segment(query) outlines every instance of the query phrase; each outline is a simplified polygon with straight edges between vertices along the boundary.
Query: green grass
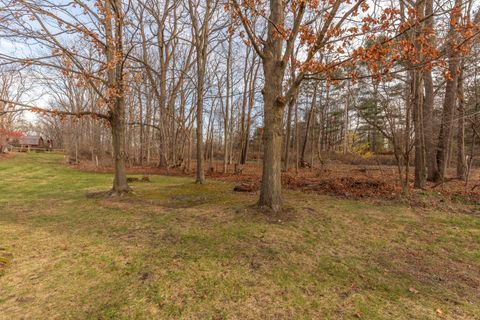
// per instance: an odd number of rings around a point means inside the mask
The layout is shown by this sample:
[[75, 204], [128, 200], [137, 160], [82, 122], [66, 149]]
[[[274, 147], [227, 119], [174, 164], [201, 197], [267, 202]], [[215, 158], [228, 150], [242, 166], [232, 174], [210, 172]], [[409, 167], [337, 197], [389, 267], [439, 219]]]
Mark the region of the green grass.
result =
[[87, 192], [109, 190], [112, 175], [79, 172], [63, 166], [61, 157], [48, 154], [19, 154], [14, 157], [0, 160], [0, 319], [324, 319], [480, 319], [480, 216], [451, 212], [417, 211], [403, 205], [344, 200], [295, 192], [285, 193], [286, 205], [293, 209], [285, 215], [271, 217], [251, 209], [258, 195], [233, 193], [231, 184], [211, 181], [205, 186], [196, 185], [188, 178], [154, 176], [151, 183], [133, 183], [134, 193], [128, 197], [92, 199], [85, 196]]

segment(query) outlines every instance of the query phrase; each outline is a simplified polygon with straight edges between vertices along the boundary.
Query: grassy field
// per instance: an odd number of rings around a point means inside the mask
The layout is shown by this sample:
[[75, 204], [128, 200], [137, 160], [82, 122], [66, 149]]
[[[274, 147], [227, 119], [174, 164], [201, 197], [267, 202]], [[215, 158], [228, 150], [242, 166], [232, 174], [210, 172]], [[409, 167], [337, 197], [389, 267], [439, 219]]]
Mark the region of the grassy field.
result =
[[151, 183], [133, 183], [135, 194], [121, 198], [87, 198], [85, 193], [109, 189], [112, 175], [79, 172], [63, 166], [61, 157], [47, 154], [20, 154], [0, 161], [0, 319], [323, 319], [480, 319], [480, 215], [413, 209], [405, 205], [352, 201], [292, 192], [286, 193], [287, 213], [272, 218], [251, 208], [257, 195], [232, 193], [232, 184], [211, 182], [204, 186], [196, 185], [188, 178], [154, 176]]

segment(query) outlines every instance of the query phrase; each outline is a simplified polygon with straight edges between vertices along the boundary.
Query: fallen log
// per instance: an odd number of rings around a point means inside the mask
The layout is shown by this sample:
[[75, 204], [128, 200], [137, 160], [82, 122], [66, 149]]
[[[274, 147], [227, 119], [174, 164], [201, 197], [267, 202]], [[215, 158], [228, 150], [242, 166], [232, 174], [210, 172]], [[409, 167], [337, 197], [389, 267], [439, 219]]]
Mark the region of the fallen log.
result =
[[239, 185], [236, 185], [233, 190], [233, 191], [238, 192], [255, 192], [257, 188], [256, 187], [254, 184], [249, 184], [243, 183]]

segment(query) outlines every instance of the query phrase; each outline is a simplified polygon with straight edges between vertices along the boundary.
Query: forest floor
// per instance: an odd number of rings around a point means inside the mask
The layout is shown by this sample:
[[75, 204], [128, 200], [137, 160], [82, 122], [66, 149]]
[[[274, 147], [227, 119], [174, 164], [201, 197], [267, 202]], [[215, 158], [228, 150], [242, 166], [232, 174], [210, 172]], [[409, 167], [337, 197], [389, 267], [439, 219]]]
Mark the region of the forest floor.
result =
[[[402, 196], [402, 189], [398, 177], [398, 170], [396, 166], [375, 164], [347, 164], [340, 161], [329, 160], [325, 162], [322, 168], [299, 168], [298, 173], [292, 168], [287, 172], [282, 172], [282, 184], [284, 188], [295, 191], [314, 194], [327, 195], [345, 199], [359, 199], [395, 201], [407, 202], [417, 207], [436, 207], [442, 210], [465, 210], [474, 213], [480, 211], [480, 170], [473, 169], [467, 185], [459, 179], [451, 178], [455, 176], [454, 170], [448, 172], [449, 176], [444, 183], [427, 182], [426, 188], [422, 190], [413, 189], [414, 169], [410, 167], [410, 193], [408, 197]], [[254, 192], [259, 190], [261, 178], [261, 163], [254, 161], [242, 166], [242, 173], [235, 173], [235, 165], [229, 165], [227, 173], [223, 173], [223, 162], [206, 163], [205, 170], [207, 179], [212, 179], [242, 185]], [[156, 166], [131, 166], [126, 169], [131, 174], [194, 177], [194, 172], [187, 173], [181, 168], [160, 168]], [[79, 164], [70, 167], [88, 172], [113, 173], [113, 168], [109, 165], [96, 166], [92, 161], [83, 161]], [[191, 167], [195, 167], [194, 161]]]
[[109, 189], [112, 174], [84, 172], [64, 166], [62, 156], [48, 154], [19, 154], [0, 160], [0, 319], [480, 319], [480, 216], [472, 212], [421, 208], [398, 202], [355, 200], [290, 190], [285, 192], [286, 211], [276, 217], [252, 208], [258, 195], [254, 193], [234, 193], [232, 182], [210, 180], [206, 185], [195, 185], [189, 177], [151, 176], [151, 183], [133, 183], [134, 194], [118, 198], [87, 198], [86, 193]]

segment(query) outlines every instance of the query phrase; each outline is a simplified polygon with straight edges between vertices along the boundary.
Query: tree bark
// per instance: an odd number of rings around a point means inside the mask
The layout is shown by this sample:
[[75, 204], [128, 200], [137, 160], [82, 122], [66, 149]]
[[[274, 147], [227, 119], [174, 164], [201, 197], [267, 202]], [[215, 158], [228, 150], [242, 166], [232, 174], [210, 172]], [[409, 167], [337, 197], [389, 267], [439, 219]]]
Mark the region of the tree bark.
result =
[[[196, 126], [197, 124], [196, 133], [196, 162], [197, 160], [196, 169], [196, 183], [205, 184], [204, 161], [203, 134], [203, 97], [197, 98], [196, 119]], [[203, 92], [203, 85], [199, 85], [198, 96]], [[198, 72], [201, 74], [201, 71]]]
[[125, 149], [125, 133], [126, 129], [125, 122], [125, 101], [124, 92], [123, 69], [122, 61], [117, 57], [123, 57], [123, 29], [122, 4], [121, 0], [115, 0], [114, 4], [115, 8], [112, 10], [112, 3], [107, 1], [105, 7], [107, 15], [113, 11], [114, 23], [114, 32], [110, 18], [106, 19], [105, 27], [107, 36], [107, 62], [115, 62], [115, 67], [108, 70], [108, 81], [110, 92], [109, 96], [110, 112], [110, 123], [112, 135], [113, 161], [115, 171], [112, 192], [114, 194], [120, 195], [130, 191], [126, 178], [125, 161], [126, 156]]
[[276, 64], [280, 63], [272, 59], [266, 58], [263, 64], [264, 68], [265, 82], [263, 91], [264, 97], [264, 132], [263, 136], [264, 152], [262, 180], [258, 205], [262, 207], [267, 207], [274, 211], [280, 211], [282, 206], [281, 187], [281, 163], [282, 141], [282, 124], [285, 102], [281, 100], [283, 76], [284, 70]]
[[[449, 69], [448, 67], [449, 74], [446, 85], [443, 107], [443, 113], [437, 150], [437, 157], [438, 173], [435, 177], [435, 181], [443, 181], [445, 177], [448, 163], [448, 153], [450, 149], [452, 129], [453, 129], [454, 111], [457, 98], [458, 74], [458, 69], [459, 65], [458, 54], [455, 49], [455, 45], [456, 31], [452, 25], [448, 35], [447, 50]], [[456, 20], [458, 13], [452, 12], [451, 20]], [[455, 0], [455, 5], [459, 8], [461, 4], [461, 0]]]
[[116, 104], [115, 110], [112, 114], [110, 122], [112, 135], [113, 156], [114, 172], [114, 178], [112, 192], [119, 195], [129, 192], [131, 190], [127, 182], [125, 166], [126, 155], [125, 150], [125, 108], [123, 98], [119, 98]]
[[447, 168], [448, 158], [448, 152], [450, 148], [451, 141], [450, 139], [453, 125], [454, 109], [456, 101], [456, 94], [457, 78], [456, 63], [452, 61], [450, 63], [450, 67], [453, 79], [447, 81], [443, 110], [442, 122], [439, 136], [437, 156], [438, 173], [434, 181], [443, 181], [445, 177]]
[[[426, 185], [426, 175], [425, 152], [424, 136], [423, 105], [424, 96], [422, 90], [423, 86], [423, 78], [422, 71], [418, 69], [415, 69], [410, 72], [410, 79], [411, 83], [410, 90], [411, 97], [410, 102], [412, 104], [414, 131], [415, 163], [415, 174], [414, 187], [423, 189]], [[421, 33], [422, 24], [417, 24], [413, 30], [413, 39], [415, 44], [416, 54], [416, 60], [423, 61], [424, 59], [422, 52], [423, 45], [418, 41], [418, 37]], [[417, 0], [415, 6], [417, 13], [418, 19], [423, 19], [425, 11], [425, 0]]]
[[318, 87], [315, 87], [313, 95], [310, 109], [308, 115], [304, 138], [302, 146], [302, 148], [300, 160], [300, 164], [302, 167], [305, 166], [305, 156], [306, 148], [310, 131], [310, 128], [314, 112], [316, 106], [317, 88]]
[[[438, 174], [438, 168], [436, 158], [436, 147], [434, 141], [433, 108], [434, 110], [434, 88], [432, 74], [432, 70], [424, 70], [423, 72], [425, 95], [423, 107], [423, 124], [425, 151], [425, 159], [427, 170], [427, 180], [433, 181]], [[434, 27], [433, 8], [433, 0], [425, 0], [425, 14], [426, 18], [425, 23], [426, 27], [432, 32]], [[434, 37], [430, 37], [427, 41], [434, 41]]]
[[415, 136], [414, 135], [415, 155], [415, 175], [414, 188], [425, 188], [426, 184], [425, 150], [423, 136], [424, 136], [423, 125], [423, 96], [421, 92], [422, 85], [421, 81], [422, 79], [420, 70], [413, 70], [411, 77], [411, 100], [413, 112], [413, 117]]
[[[247, 112], [246, 125], [244, 129], [242, 129], [243, 134], [242, 139], [244, 139], [243, 146], [241, 153], [240, 164], [244, 165], [247, 160], [248, 150], [250, 142], [250, 133], [252, 118], [252, 112], [255, 101], [255, 86], [258, 74], [259, 64], [254, 65], [256, 60], [254, 56], [252, 63], [251, 72], [249, 87], [248, 109]], [[242, 109], [242, 114], [244, 112]]]
[[212, 12], [213, 1], [207, 0], [205, 10], [202, 14], [204, 19], [200, 23], [198, 19], [200, 12], [198, 8], [198, 4], [193, 2], [194, 1], [190, 0], [188, 2], [190, 16], [192, 21], [192, 31], [194, 35], [194, 44], [197, 54], [196, 58], [197, 72], [197, 82], [196, 95], [197, 99], [196, 112], [196, 135], [197, 141], [196, 148], [197, 152], [196, 156], [197, 160], [196, 173], [196, 183], [205, 184], [204, 161], [203, 132], [203, 119], [204, 99], [205, 81], [206, 65], [208, 56], [208, 52], [209, 22]]
[[350, 100], [350, 83], [348, 80], [347, 87], [347, 91], [346, 102], [344, 111], [343, 138], [343, 154], [346, 155], [348, 151], [348, 128], [349, 120]]
[[[228, 165], [229, 145], [228, 140], [229, 142], [229, 124], [230, 116], [233, 117], [234, 114], [230, 115], [230, 109], [231, 79], [231, 68], [232, 46], [232, 36], [230, 35], [228, 39], [228, 45], [226, 67], [226, 92], [227, 90], [224, 116], [224, 134], [223, 167], [223, 173], [227, 173], [228, 169]], [[220, 99], [224, 99], [221, 96]]]
[[289, 101], [288, 106], [286, 125], [285, 147], [284, 156], [284, 166], [283, 170], [288, 172], [289, 166], [289, 160], [291, 141], [291, 132], [292, 124], [291, 126], [292, 118], [293, 108], [296, 102], [296, 98], [295, 96]]
[[462, 180], [466, 180], [467, 172], [467, 166], [465, 154], [465, 103], [464, 99], [463, 76], [463, 66], [459, 68], [458, 83], [458, 89], [457, 93], [458, 103], [457, 142], [457, 166], [456, 170], [457, 178]]

